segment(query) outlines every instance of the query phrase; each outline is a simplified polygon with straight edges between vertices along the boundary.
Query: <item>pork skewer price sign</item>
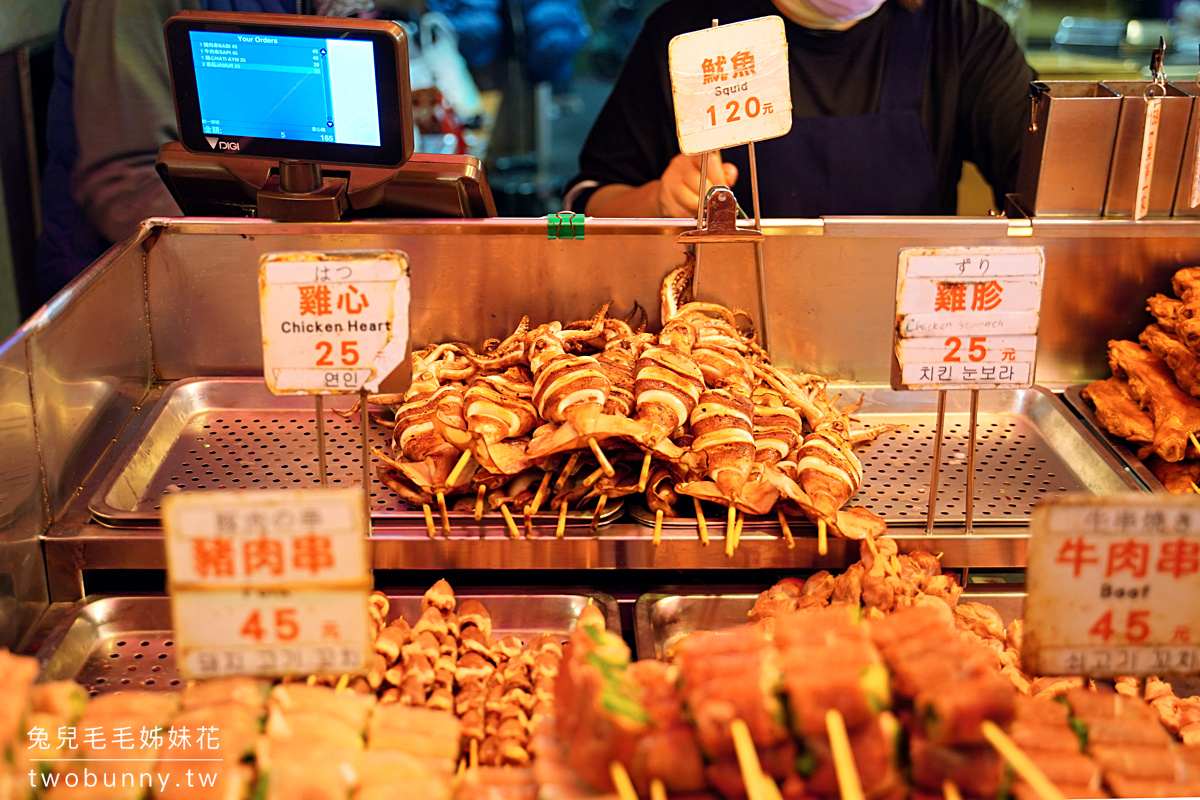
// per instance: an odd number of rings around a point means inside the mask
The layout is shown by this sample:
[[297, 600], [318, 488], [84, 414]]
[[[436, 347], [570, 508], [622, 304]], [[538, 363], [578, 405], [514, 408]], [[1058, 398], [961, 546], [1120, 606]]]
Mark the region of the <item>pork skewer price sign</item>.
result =
[[197, 492], [167, 496], [164, 501], [163, 518], [176, 647], [181, 672], [190, 679], [226, 675], [285, 676], [366, 672], [372, 651], [368, 602], [371, 589], [362, 493], [354, 489], [310, 490], [295, 489], [284, 492]]
[[264, 375], [269, 390], [275, 394], [341, 394], [378, 391], [380, 382], [404, 361], [408, 342], [409, 285], [407, 256], [401, 252], [349, 253], [283, 253], [263, 255], [260, 264], [260, 307], [263, 333]]
[[1200, 672], [1200, 526], [1200, 507], [1193, 498], [1182, 496], [1130, 495], [1115, 497], [1078, 496], [1055, 498], [1042, 503], [1034, 512], [1027, 562], [1027, 596], [1021, 661], [1032, 674], [1110, 677], [1129, 675], [1173, 675]]
[[1019, 248], [916, 248], [901, 250], [897, 285], [896, 366], [891, 384], [897, 389], [969, 389], [1028, 388], [1034, 379], [1045, 253], [1042, 247]]

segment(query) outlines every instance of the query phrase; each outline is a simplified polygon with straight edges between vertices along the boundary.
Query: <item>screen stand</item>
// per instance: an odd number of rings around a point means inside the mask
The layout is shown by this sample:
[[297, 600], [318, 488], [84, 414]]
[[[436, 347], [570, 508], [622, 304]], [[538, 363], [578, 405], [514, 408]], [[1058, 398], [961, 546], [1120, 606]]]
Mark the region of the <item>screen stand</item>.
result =
[[344, 178], [323, 177], [320, 163], [280, 160], [277, 174], [271, 174], [257, 194], [257, 215], [262, 218], [286, 221], [339, 221], [348, 207], [347, 182]]

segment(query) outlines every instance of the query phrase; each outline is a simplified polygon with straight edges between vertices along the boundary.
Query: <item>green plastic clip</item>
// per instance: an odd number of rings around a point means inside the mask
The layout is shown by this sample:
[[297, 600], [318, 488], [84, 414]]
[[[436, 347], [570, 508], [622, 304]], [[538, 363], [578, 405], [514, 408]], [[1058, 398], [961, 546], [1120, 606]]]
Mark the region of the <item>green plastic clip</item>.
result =
[[547, 216], [547, 239], [585, 239], [585, 216], [581, 213], [564, 211]]

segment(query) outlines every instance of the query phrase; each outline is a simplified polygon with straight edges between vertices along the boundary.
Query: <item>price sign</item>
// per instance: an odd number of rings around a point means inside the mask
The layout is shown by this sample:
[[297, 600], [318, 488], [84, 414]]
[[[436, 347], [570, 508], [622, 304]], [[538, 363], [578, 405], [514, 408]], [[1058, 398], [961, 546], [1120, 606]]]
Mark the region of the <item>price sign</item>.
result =
[[259, 286], [264, 355], [264, 376], [270, 392], [277, 394], [346, 394], [360, 391], [377, 392], [381, 381], [404, 361], [408, 342], [409, 282], [407, 256], [401, 252], [349, 253], [280, 253], [264, 255], [260, 262]]
[[356, 489], [296, 490], [281, 492], [197, 492], [167, 496], [163, 509], [166, 551], [177, 650], [182, 670], [191, 677], [239, 674], [274, 676], [310, 674], [325, 671], [341, 673], [366, 671], [370, 663], [371, 643], [367, 602], [370, 586], [363, 494]]
[[1032, 386], [1034, 377], [1045, 253], [1042, 247], [1014, 248], [964, 248], [912, 249], [901, 250], [898, 270], [895, 348], [896, 365], [891, 386], [896, 389], [1015, 388]]
[[769, 16], [679, 35], [670, 41], [668, 52], [677, 131], [681, 153], [691, 155], [781, 136], [790, 130], [792, 122], [787, 46], [783, 20], [777, 16]]
[[1055, 498], [1041, 504], [1034, 512], [1027, 562], [1027, 594], [1022, 651], [1022, 663], [1033, 674], [1109, 677], [1125, 675], [1161, 675], [1200, 672], [1200, 551], [1200, 505], [1193, 497], [1127, 495], [1110, 497], [1083, 496]]

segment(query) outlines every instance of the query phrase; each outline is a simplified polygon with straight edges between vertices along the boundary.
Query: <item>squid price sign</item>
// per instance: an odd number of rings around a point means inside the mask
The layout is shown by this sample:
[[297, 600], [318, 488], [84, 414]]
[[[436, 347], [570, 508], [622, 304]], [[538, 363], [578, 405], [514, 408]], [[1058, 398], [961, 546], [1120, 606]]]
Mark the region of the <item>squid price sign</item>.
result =
[[380, 382], [404, 361], [408, 342], [409, 283], [407, 255], [397, 252], [281, 253], [263, 255], [260, 264], [259, 281], [264, 360], [264, 377], [272, 394], [337, 394], [378, 391]]
[[787, 46], [783, 20], [777, 16], [769, 16], [679, 35], [670, 40], [668, 52], [677, 131], [681, 153], [692, 155], [781, 136], [789, 132], [792, 122]]
[[1012, 248], [965, 248], [915, 249], [901, 250], [898, 273], [893, 389], [978, 389], [1030, 387], [1034, 378], [1044, 265], [1044, 250], [1040, 247]]
[[1186, 496], [1131, 495], [1118, 497], [1068, 496], [1045, 501], [1034, 512], [1027, 561], [1027, 587], [1022, 662], [1032, 674], [1108, 677], [1127, 675], [1163, 675], [1200, 672], [1200, 551], [1200, 504]]
[[273, 676], [361, 672], [367, 670], [371, 653], [370, 619], [367, 606], [370, 583], [363, 495], [358, 489], [298, 490], [282, 492], [196, 492], [167, 496], [163, 508], [167, 562], [177, 651], [181, 671], [191, 679], [233, 674]]

